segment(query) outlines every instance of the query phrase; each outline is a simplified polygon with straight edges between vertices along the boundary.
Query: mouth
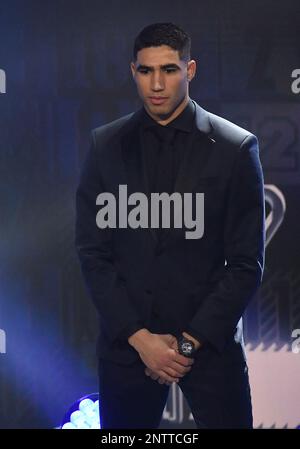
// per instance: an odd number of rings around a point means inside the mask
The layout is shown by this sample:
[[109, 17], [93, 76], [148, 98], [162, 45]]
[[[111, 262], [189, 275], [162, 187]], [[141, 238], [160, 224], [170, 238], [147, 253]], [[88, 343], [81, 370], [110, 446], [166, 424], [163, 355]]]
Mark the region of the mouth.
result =
[[149, 97], [150, 100], [153, 105], [160, 105], [164, 103], [168, 98], [166, 97]]

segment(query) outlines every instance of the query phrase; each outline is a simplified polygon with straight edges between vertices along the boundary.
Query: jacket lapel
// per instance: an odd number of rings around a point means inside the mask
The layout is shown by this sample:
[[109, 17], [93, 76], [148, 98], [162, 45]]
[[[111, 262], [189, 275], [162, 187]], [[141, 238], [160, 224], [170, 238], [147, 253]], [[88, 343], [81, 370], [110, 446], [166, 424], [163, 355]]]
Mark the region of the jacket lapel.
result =
[[[187, 144], [184, 152], [184, 156], [176, 178], [174, 192], [179, 192], [183, 199], [183, 194], [188, 192], [192, 193], [198, 191], [197, 185], [202, 178], [210, 176], [210, 171], [209, 164], [212, 148], [215, 142], [216, 141], [212, 138], [213, 130], [210, 122], [208, 113], [195, 102], [194, 101], [196, 107], [195, 124], [195, 130], [191, 133], [188, 136]], [[171, 229], [166, 230], [165, 239], [169, 238], [173, 235], [178, 235], [178, 230], [170, 228]]]
[[[128, 193], [128, 195], [135, 192], [139, 192], [144, 193], [147, 197], [150, 205], [151, 195], [148, 177], [145, 163], [145, 159], [142, 154], [143, 148], [140, 137], [139, 122], [142, 111], [142, 109], [140, 109], [132, 116], [122, 129], [121, 144], [123, 160], [126, 174]], [[149, 231], [155, 242], [159, 241], [158, 240], [156, 229], [149, 227]], [[149, 222], [150, 220], [150, 206], [149, 208]]]

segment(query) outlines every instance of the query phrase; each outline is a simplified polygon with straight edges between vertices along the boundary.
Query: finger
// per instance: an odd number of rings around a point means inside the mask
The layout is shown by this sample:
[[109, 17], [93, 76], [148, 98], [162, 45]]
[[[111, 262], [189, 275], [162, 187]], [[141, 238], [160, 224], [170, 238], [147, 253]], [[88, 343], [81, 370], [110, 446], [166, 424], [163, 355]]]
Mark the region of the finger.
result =
[[175, 353], [174, 351], [175, 356], [173, 360], [174, 361], [184, 366], [189, 366], [193, 364], [194, 363], [194, 359], [192, 358], [183, 356], [175, 351]]
[[[183, 375], [189, 372], [194, 362], [194, 359], [185, 357], [183, 355], [184, 360], [184, 364], [180, 363], [176, 360], [176, 357], [170, 360], [169, 360], [168, 364], [166, 368], [169, 368], [174, 370], [168, 373], [172, 376]], [[168, 369], [162, 368], [166, 371]]]
[[165, 380], [160, 377], [157, 381], [159, 382], [157, 383], [168, 385], [166, 386], [171, 386], [173, 382], [174, 384], [174, 382], [177, 383], [174, 381], [170, 382], [166, 380]]
[[174, 370], [177, 373], [183, 374], [183, 375], [188, 373], [192, 368], [192, 365], [186, 366], [184, 366], [176, 362], [172, 362], [172, 364], [170, 364], [170, 368]]
[[172, 342], [174, 337], [170, 334], [157, 334], [159, 338], [163, 340], [164, 341], [169, 343]]
[[149, 377], [152, 377], [150, 378], [156, 381], [159, 377], [158, 375], [153, 374]]
[[172, 382], [170, 383], [174, 382], [178, 383], [180, 379], [178, 377], [174, 377], [170, 376], [166, 371], [159, 370], [161, 371], [158, 371], [158, 373], [159, 377], [163, 379], [165, 381]]
[[169, 382], [163, 379], [157, 375], [151, 370], [148, 368], [145, 369], [145, 374], [150, 377], [154, 380], [156, 380], [161, 384], [165, 384], [169, 386], [171, 385], [171, 382]]
[[150, 376], [153, 380], [157, 380], [159, 377], [159, 375], [153, 371], [150, 370], [150, 375], [149, 373]]
[[168, 375], [174, 378], [176, 378], [183, 377], [185, 373], [182, 367], [178, 369], [177, 367], [173, 368], [173, 366], [167, 366], [164, 370]]
[[150, 376], [153, 380], [157, 380], [159, 383], [164, 384], [168, 384], [170, 386], [173, 381], [174, 383], [175, 382], [175, 378], [174, 377], [172, 382], [169, 382], [166, 380], [165, 380], [153, 371], [152, 372], [149, 368]]
[[160, 384], [164, 384], [168, 386], [171, 386], [172, 384], [172, 382], [169, 382], [165, 380], [160, 377], [158, 380], [158, 381]]
[[150, 379], [157, 380], [159, 376], [153, 371], [149, 368], [146, 368], [145, 370], [145, 374], [150, 377], [152, 378]]
[[151, 377], [155, 374], [154, 373], [151, 369], [147, 368], [145, 370], [145, 374], [150, 377]]

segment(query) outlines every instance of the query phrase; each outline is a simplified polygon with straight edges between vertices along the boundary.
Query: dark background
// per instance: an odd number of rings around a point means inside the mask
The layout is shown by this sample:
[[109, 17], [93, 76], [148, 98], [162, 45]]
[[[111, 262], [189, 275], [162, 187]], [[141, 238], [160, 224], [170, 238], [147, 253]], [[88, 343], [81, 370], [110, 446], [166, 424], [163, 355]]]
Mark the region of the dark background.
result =
[[154, 22], [172, 21], [186, 29], [192, 37], [192, 56], [198, 63], [197, 75], [191, 84], [190, 96], [205, 108], [246, 128], [258, 136], [266, 185], [275, 185], [282, 193], [286, 202], [286, 211], [283, 222], [267, 247], [264, 281], [261, 289], [247, 310], [245, 324], [245, 338], [254, 350], [262, 341], [267, 349], [274, 341], [279, 349], [283, 344], [291, 344], [291, 330], [300, 327], [299, 222], [299, 201], [300, 187], [299, 146], [300, 94], [293, 94], [291, 72], [300, 66], [300, 3], [296, 1], [228, 1], [174, 0], [141, 2], [136, 0], [110, 1], [8, 1], [2, 0], [0, 6], [0, 68], [6, 71], [6, 93], [0, 95], [0, 328], [5, 329], [7, 341], [6, 354], [0, 354], [0, 427], [27, 428], [57, 427], [69, 406], [80, 397], [97, 390], [95, 344], [97, 333], [95, 311], [85, 292], [74, 247], [74, 196], [82, 161], [88, 149], [89, 133], [91, 129], [135, 110], [141, 106], [131, 76], [129, 66], [134, 38], [143, 27]]

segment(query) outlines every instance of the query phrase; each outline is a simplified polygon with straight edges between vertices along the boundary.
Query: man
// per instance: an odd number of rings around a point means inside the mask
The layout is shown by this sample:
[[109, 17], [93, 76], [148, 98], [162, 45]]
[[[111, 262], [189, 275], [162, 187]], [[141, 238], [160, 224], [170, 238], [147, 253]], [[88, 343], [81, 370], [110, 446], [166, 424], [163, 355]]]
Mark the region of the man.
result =
[[[203, 109], [189, 97], [189, 83], [196, 74], [196, 62], [190, 59], [190, 39], [185, 31], [172, 23], [159, 23], [144, 28], [135, 39], [133, 60], [131, 70], [143, 107], [136, 112], [93, 130], [91, 147], [83, 168], [77, 194], [76, 244], [85, 280], [99, 316], [100, 332], [98, 343], [100, 414], [102, 428], [155, 428], [159, 426], [171, 383], [177, 382], [188, 402], [198, 428], [252, 428], [251, 398], [244, 349], [241, 316], [261, 282], [264, 264], [264, 205], [263, 178], [256, 137], [247, 131]], [[154, 226], [147, 225], [145, 217], [153, 213], [148, 202], [149, 210], [138, 206], [138, 202], [154, 194], [163, 194], [165, 200], [175, 194], [174, 201], [164, 202]], [[187, 238], [188, 213], [197, 214], [199, 203], [204, 198], [202, 217], [205, 232]], [[170, 204], [176, 209], [181, 199], [184, 207], [184, 225], [172, 214]], [[115, 208], [116, 218], [111, 215], [108, 206], [113, 197], [121, 203]], [[126, 188], [127, 198], [120, 199], [120, 187]], [[170, 226], [163, 225], [166, 215], [170, 216]], [[128, 222], [124, 221], [124, 212], [128, 212]]]

